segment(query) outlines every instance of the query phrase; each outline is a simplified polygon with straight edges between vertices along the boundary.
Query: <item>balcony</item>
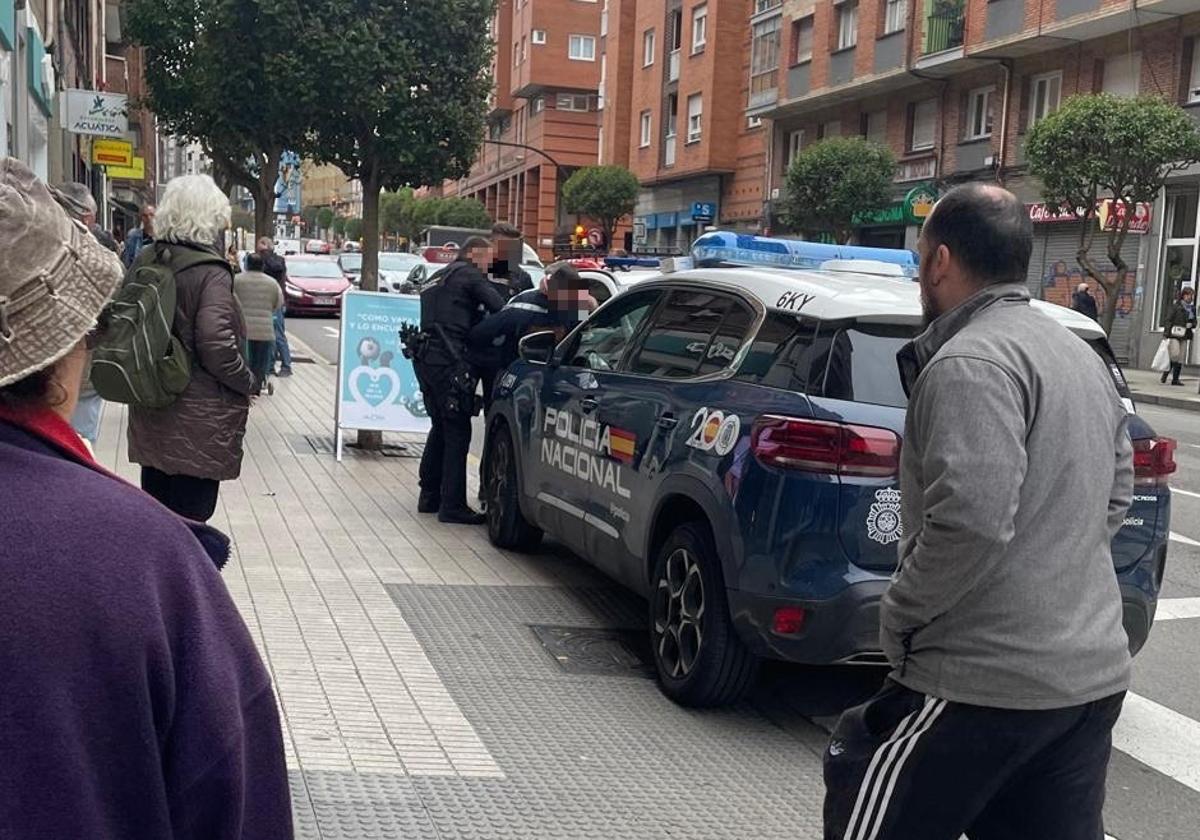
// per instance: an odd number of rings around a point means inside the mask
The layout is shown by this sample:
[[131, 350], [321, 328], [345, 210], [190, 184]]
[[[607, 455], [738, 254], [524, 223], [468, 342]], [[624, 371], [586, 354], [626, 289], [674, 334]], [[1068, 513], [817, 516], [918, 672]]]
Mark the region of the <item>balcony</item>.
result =
[[923, 54], [928, 55], [961, 48], [964, 42], [965, 16], [966, 0], [927, 0], [927, 13], [925, 21], [925, 40]]
[[680, 50], [676, 49], [671, 52], [668, 59], [668, 63], [667, 82], [670, 83], [678, 81], [680, 72]]

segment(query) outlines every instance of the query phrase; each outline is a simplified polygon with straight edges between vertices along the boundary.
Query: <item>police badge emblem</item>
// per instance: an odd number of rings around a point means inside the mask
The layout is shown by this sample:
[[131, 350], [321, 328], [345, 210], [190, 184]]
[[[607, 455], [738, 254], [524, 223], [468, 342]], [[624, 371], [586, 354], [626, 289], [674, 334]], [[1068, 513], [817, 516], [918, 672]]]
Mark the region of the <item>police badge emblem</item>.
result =
[[901, 495], [899, 491], [891, 488], [883, 488], [875, 492], [875, 502], [871, 505], [866, 522], [869, 538], [883, 545], [887, 545], [897, 541], [903, 536], [903, 531], [900, 513], [900, 505]]

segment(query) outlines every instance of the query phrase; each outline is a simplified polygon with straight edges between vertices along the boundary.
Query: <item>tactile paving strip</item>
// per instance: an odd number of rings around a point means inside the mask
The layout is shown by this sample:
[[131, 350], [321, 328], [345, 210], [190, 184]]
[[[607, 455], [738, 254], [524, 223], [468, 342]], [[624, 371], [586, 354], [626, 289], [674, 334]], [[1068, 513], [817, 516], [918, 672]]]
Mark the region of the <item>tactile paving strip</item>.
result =
[[[803, 720], [768, 718], [750, 703], [729, 710], [700, 712], [682, 709], [663, 698], [652, 680], [564, 673], [543, 650], [530, 624], [638, 630], [644, 619], [645, 604], [616, 588], [491, 587], [394, 585], [387, 588], [439, 676], [502, 770], [504, 779], [370, 777], [321, 771], [305, 775], [322, 837], [369, 836], [465, 838], [586, 838], [789, 839], [820, 838], [822, 789], [818, 734]], [[351, 820], [345, 832], [336, 824], [343, 818]]]

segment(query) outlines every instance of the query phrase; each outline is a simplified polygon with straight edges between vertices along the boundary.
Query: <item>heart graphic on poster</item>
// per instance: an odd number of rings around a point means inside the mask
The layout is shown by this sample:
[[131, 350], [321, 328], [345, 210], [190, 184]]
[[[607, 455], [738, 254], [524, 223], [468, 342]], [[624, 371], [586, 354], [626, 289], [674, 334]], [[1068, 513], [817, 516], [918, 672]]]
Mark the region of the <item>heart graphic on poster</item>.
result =
[[[355, 402], [375, 407], [392, 403], [401, 391], [402, 383], [396, 371], [386, 367], [373, 368], [365, 366], [360, 366], [349, 372], [348, 387]], [[363, 380], [367, 380], [365, 386], [359, 386]]]

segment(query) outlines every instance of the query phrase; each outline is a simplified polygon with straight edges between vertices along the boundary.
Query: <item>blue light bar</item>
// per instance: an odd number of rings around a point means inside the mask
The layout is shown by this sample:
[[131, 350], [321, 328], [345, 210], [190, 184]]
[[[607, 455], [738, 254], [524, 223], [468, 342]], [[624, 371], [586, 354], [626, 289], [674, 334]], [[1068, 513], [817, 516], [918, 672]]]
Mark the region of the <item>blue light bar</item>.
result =
[[797, 269], [818, 269], [828, 260], [871, 260], [902, 266], [906, 275], [915, 277], [918, 263], [916, 254], [908, 250], [832, 244], [740, 234], [726, 231], [710, 231], [699, 237], [692, 246], [691, 255], [696, 267], [749, 266]]

